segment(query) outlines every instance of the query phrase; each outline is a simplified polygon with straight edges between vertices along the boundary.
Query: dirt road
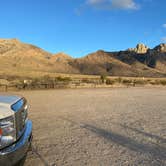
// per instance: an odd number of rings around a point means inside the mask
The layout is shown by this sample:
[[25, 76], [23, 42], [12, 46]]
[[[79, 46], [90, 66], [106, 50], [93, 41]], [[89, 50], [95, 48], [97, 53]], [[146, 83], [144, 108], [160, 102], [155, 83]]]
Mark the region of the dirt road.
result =
[[83, 165], [93, 166], [162, 166], [166, 165], [166, 88], [118, 88], [116, 89], [75, 89], [40, 91], [33, 91], [21, 92], [29, 101], [31, 107], [29, 113], [29, 115], [33, 122], [33, 131], [34, 139], [33, 141], [34, 153], [29, 153], [25, 165], [26, 166], [54, 165], [59, 166], [85, 166]]

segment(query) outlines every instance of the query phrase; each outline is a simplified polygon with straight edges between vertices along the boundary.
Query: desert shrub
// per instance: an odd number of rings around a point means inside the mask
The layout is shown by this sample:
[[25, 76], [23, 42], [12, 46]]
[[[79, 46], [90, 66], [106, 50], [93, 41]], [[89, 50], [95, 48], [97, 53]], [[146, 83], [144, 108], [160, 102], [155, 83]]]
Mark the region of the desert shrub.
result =
[[151, 80], [148, 82], [152, 85], [156, 85], [156, 83], [157, 85], [156, 80]]
[[166, 80], [160, 80], [160, 84], [162, 85], [166, 85]]
[[80, 81], [83, 83], [87, 83], [88, 84], [89, 83], [94, 84], [98, 82], [98, 80], [96, 79], [92, 79], [84, 78]]
[[[41, 80], [38, 78], [34, 78], [31, 80], [31, 84], [30, 82], [27, 87], [31, 89], [35, 87], [37, 87], [37, 85], [41, 83]], [[24, 85], [24, 82], [21, 83], [25, 86], [22, 87], [26, 87], [26, 85]]]
[[81, 81], [84, 83], [91, 83], [92, 81], [91, 80], [87, 78], [83, 78]]
[[151, 80], [149, 83], [152, 85], [166, 85], [166, 80]]
[[146, 85], [147, 84], [151, 84], [149, 83], [153, 80], [150, 79], [149, 79], [145, 80]]
[[73, 80], [69, 77], [64, 77], [63, 80], [65, 82], [69, 82]]
[[32, 79], [31, 85], [41, 84], [42, 82], [42, 78], [36, 78]]
[[140, 79], [136, 79], [135, 81], [134, 79], [134, 84], [144, 85], [146, 83], [145, 80]]
[[115, 80], [111, 79], [106, 79], [106, 84], [109, 85], [113, 85], [115, 82]]
[[41, 82], [44, 83], [49, 83], [47, 84], [51, 83], [54, 83], [54, 79], [48, 75], [44, 75], [41, 79], [42, 79]]
[[38, 78], [36, 78], [32, 79], [32, 81], [30, 85], [28, 85], [28, 87], [33, 89], [34, 88], [42, 89], [45, 88], [52, 88], [56, 87], [56, 86], [58, 82], [59, 87], [61, 85], [63, 86], [67, 84], [71, 81], [73, 80], [69, 77], [59, 77], [61, 76], [55, 77], [50, 77], [49, 75], [45, 75], [45, 76]]
[[115, 78], [114, 81], [114, 82], [119, 83], [121, 84], [123, 80], [122, 77], [117, 77], [119, 78]]
[[63, 81], [63, 78], [60, 76], [56, 77], [55, 77], [54, 81], [55, 79], [55, 82], [57, 82]]
[[69, 77], [63, 77], [59, 76], [55, 78], [54, 81], [57, 82], [69, 82], [73, 80]]
[[133, 81], [130, 79], [123, 79], [122, 82], [124, 84], [131, 84]]
[[122, 82], [122, 78], [120, 77], [119, 77], [116, 79], [118, 83], [121, 83]]
[[107, 77], [106, 75], [101, 75], [100, 78], [102, 82], [103, 83], [104, 83]]

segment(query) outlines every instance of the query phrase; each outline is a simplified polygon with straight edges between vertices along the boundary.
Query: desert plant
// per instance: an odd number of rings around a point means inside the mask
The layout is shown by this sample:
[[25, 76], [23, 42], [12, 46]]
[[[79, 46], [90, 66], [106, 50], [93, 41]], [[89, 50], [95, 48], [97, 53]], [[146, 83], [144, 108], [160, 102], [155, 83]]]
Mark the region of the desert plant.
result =
[[131, 84], [133, 81], [130, 79], [123, 79], [122, 82], [124, 84]]
[[111, 79], [106, 79], [106, 84], [109, 85], [113, 85], [115, 82], [115, 80]]
[[92, 83], [90, 82], [92, 81], [87, 78], [83, 78], [81, 81], [84, 83]]
[[146, 83], [145, 80], [140, 79], [136, 79], [135, 81], [134, 79], [134, 84], [143, 85]]
[[48, 75], [44, 75], [42, 78], [42, 82], [47, 83], [53, 83], [54, 82], [53, 78]]
[[152, 85], [156, 85], [156, 80], [151, 80], [148, 82]]
[[103, 84], [104, 82], [105, 84], [105, 81], [107, 77], [106, 75], [101, 75], [100, 78]]
[[166, 85], [166, 80], [160, 80], [160, 84], [162, 85]]
[[63, 77], [59, 76], [55, 78], [54, 81], [57, 82], [69, 82], [73, 80], [69, 77]]
[[118, 83], [122, 83], [122, 78], [120, 77], [117, 78]]

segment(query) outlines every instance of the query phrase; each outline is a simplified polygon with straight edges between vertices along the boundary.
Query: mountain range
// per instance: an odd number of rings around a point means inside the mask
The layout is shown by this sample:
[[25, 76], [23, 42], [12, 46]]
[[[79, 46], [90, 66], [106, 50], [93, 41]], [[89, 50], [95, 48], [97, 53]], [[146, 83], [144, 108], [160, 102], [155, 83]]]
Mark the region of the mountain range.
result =
[[36, 46], [29, 44], [23, 43], [17, 39], [0, 39], [0, 67], [1, 73], [7, 73], [16, 71], [18, 72], [25, 71], [35, 71], [57, 73], [78, 74], [99, 75], [122, 76], [131, 76], [138, 77], [136, 76], [153, 77], [166, 77], [166, 44], [161, 44], [152, 49], [147, 46], [143, 44], [139, 44], [134, 48], [130, 48], [122, 51], [112, 52], [101, 50], [91, 53], [83, 57], [79, 58], [73, 58], [65, 53], [61, 53], [53, 54], [46, 51]]

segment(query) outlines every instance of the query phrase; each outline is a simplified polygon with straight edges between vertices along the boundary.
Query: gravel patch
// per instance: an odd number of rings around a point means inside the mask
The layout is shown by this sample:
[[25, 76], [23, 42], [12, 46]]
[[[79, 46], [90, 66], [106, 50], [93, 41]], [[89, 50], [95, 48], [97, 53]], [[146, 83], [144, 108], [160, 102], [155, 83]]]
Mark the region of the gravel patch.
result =
[[33, 142], [33, 153], [29, 152], [24, 166], [48, 165], [51, 166], [121, 166], [162, 166], [166, 165], [166, 88], [116, 88], [112, 89], [107, 88], [103, 89], [69, 89], [59, 90], [37, 91], [33, 91], [19, 92], [28, 99], [30, 106], [29, 116], [33, 123], [33, 133], [34, 137]]

